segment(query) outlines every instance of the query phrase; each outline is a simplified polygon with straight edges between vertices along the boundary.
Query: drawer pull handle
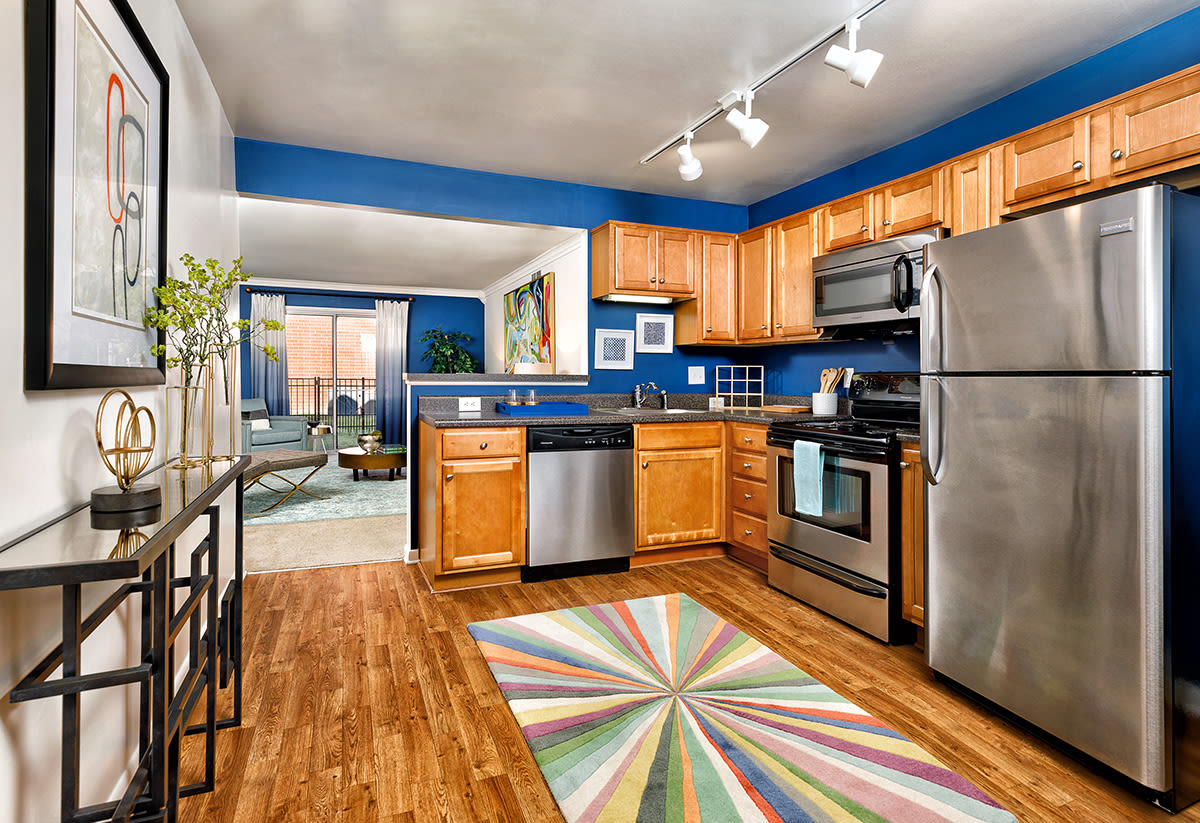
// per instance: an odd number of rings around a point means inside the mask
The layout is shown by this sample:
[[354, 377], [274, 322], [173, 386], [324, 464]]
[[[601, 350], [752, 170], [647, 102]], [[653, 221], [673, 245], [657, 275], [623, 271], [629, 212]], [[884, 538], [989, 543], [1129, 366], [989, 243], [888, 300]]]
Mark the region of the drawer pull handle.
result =
[[749, 529], [744, 529], [744, 533], [745, 535], [749, 535], [753, 534], [753, 530]]
[[1072, 165], [1072, 169], [1077, 171], [1084, 169], [1084, 162], [1077, 160]]
[[744, 493], [744, 498], [746, 499], [750, 499], [754, 496], [750, 493]]
[[454, 474], [452, 473], [445, 476], [445, 480], [448, 481], [452, 480], [454, 478]]
[[486, 441], [485, 441], [480, 444], [480, 449], [482, 450], [487, 448], [488, 444]]
[[648, 462], [644, 462], [641, 464], [643, 469], [649, 468], [648, 467]]
[[743, 468], [749, 469], [750, 467], [751, 469], [751, 464], [749, 463], [743, 463]]
[[749, 443], [753, 442], [752, 441], [752, 437], [748, 436], [744, 436], [744, 442]]

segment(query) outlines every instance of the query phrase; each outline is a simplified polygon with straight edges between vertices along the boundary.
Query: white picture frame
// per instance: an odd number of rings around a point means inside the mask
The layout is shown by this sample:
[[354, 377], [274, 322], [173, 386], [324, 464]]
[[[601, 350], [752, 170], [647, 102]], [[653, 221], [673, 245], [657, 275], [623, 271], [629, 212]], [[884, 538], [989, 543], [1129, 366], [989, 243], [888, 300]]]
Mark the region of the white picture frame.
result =
[[636, 345], [635, 349], [637, 353], [658, 353], [669, 354], [673, 352], [673, 332], [674, 314], [636, 313]]
[[594, 348], [594, 368], [598, 370], [632, 370], [635, 343], [633, 330], [595, 329], [595, 331]]

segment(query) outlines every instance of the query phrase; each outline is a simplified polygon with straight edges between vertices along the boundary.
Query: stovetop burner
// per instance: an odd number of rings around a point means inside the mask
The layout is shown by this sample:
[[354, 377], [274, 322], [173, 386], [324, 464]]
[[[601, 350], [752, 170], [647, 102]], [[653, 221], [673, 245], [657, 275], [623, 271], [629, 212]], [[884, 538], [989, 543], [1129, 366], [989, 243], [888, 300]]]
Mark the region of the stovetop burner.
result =
[[919, 375], [912, 373], [863, 373], [854, 375], [849, 393], [851, 400], [851, 419], [831, 420], [811, 420], [772, 424], [769, 431], [779, 438], [805, 438], [813, 440], [843, 440], [861, 444], [873, 444], [887, 447], [895, 442], [897, 433], [916, 433], [919, 429]]

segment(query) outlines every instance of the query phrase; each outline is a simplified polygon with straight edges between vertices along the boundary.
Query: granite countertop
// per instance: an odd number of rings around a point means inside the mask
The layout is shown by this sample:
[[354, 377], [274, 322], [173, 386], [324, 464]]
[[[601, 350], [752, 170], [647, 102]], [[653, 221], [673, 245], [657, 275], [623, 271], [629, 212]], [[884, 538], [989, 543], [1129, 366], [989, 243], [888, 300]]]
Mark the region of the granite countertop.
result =
[[902, 432], [897, 434], [897, 439], [902, 443], [911, 443], [920, 444], [920, 438], [919, 434]]
[[636, 414], [607, 413], [596, 409], [590, 410], [588, 415], [564, 416], [512, 416], [485, 409], [479, 412], [460, 412], [454, 411], [420, 412], [419, 419], [438, 428], [462, 428], [492, 426], [567, 425], [596, 425], [600, 424], [723, 421], [734, 421], [759, 423], [803, 421], [815, 419], [810, 413], [786, 413], [766, 412], [756, 409], [726, 409], [718, 411], [697, 411], [690, 410], [686, 413], [668, 413], [649, 410]]

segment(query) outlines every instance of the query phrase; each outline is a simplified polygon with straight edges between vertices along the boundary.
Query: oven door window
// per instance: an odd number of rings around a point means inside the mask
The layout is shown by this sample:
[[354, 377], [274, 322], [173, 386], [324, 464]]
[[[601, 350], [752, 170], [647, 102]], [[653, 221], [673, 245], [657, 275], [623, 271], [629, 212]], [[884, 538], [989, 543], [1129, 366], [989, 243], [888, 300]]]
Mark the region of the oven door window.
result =
[[[843, 272], [820, 275], [814, 279], [815, 316], [819, 318], [878, 311], [895, 311], [893, 300], [893, 260], [883, 262]], [[921, 260], [914, 260], [914, 284], [913, 305], [920, 305], [920, 286]]]
[[839, 456], [826, 454], [823, 458], [822, 506], [823, 512], [820, 517], [797, 512], [795, 508], [793, 461], [790, 455], [780, 455], [778, 462], [778, 511], [789, 518], [867, 542], [872, 538], [871, 509], [871, 485], [868, 470], [856, 461], [845, 461]]

